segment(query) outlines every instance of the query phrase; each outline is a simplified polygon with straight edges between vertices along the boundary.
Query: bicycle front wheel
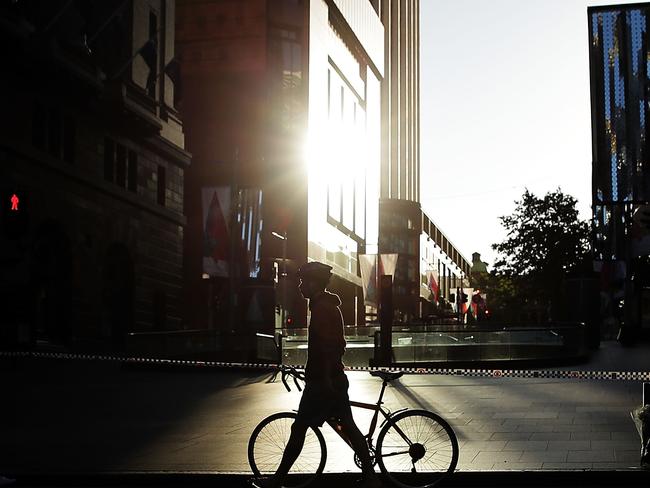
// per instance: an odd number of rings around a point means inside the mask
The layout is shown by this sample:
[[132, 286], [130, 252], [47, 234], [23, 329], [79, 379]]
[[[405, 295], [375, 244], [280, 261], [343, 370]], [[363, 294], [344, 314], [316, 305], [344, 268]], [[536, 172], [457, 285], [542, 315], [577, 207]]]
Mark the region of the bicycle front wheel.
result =
[[[278, 468], [291, 433], [291, 427], [296, 417], [296, 413], [290, 412], [282, 412], [271, 415], [260, 422], [251, 435], [248, 445], [248, 458], [250, 466], [255, 476], [265, 476], [272, 475]], [[307, 431], [304, 444], [301, 453], [289, 472], [289, 476], [283, 481], [283, 486], [294, 488], [304, 488], [314, 481], [322, 472], [326, 461], [326, 445], [322, 434], [319, 429], [310, 427]]]
[[449, 424], [437, 414], [423, 410], [413, 410], [400, 413], [390, 418], [378, 436], [376, 456], [381, 470], [399, 488], [431, 488], [454, 471], [458, 461], [459, 449], [456, 436]]

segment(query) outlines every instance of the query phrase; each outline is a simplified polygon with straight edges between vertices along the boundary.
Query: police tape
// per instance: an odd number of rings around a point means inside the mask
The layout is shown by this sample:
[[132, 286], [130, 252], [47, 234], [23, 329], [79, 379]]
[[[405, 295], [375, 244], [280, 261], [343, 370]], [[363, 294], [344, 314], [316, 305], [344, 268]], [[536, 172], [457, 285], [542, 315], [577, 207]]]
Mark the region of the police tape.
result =
[[[426, 367], [401, 367], [397, 366], [383, 367], [345, 366], [345, 370], [353, 372], [358, 371], [363, 372], [384, 371], [401, 372], [409, 374], [423, 374], [453, 376], [504, 378], [576, 379], [591, 380], [650, 381], [650, 371], [610, 371], [511, 369], [436, 368]], [[136, 357], [93, 354], [33, 351], [0, 351], [0, 357], [95, 361], [123, 363], [129, 365], [183, 366], [199, 368], [253, 369], [274, 371], [278, 370], [278, 364], [266, 363], [227, 362]], [[305, 365], [284, 365], [291, 367], [301, 368]]]

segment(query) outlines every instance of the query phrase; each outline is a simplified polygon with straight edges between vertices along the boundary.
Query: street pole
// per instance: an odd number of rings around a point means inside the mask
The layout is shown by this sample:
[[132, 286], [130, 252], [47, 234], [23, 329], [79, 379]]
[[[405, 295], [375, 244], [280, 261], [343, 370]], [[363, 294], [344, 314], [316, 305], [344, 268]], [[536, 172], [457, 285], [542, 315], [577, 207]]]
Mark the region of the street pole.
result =
[[281, 316], [282, 322], [282, 328], [284, 328], [286, 324], [286, 318], [287, 296], [287, 270], [286, 266], [287, 254], [287, 234], [286, 229], [283, 233], [283, 257], [282, 276], [283, 280], [282, 293], [282, 312]]
[[237, 222], [236, 214], [238, 210], [237, 170], [239, 155], [239, 148], [235, 147], [234, 159], [232, 167], [231, 180], [230, 224], [230, 243], [229, 270], [229, 314], [228, 318], [230, 333], [235, 333], [235, 310], [237, 306], [237, 296], [235, 291], [236, 283], [236, 245], [237, 234], [236, 230]]
[[281, 322], [281, 328], [284, 328], [286, 324], [286, 314], [288, 293], [287, 292], [287, 275], [288, 277], [287, 268], [287, 243], [288, 239], [286, 229], [281, 234], [275, 231], [270, 232], [273, 236], [283, 241], [282, 246], [282, 265], [279, 271], [279, 276], [277, 281], [278, 287], [281, 287], [281, 306], [280, 310]]
[[380, 279], [380, 288], [379, 292], [380, 298], [379, 318], [380, 326], [380, 361], [379, 365], [386, 366], [390, 366], [392, 362], [392, 341], [393, 309], [393, 302], [392, 298], [393, 292], [393, 284], [392, 275], [382, 275]]

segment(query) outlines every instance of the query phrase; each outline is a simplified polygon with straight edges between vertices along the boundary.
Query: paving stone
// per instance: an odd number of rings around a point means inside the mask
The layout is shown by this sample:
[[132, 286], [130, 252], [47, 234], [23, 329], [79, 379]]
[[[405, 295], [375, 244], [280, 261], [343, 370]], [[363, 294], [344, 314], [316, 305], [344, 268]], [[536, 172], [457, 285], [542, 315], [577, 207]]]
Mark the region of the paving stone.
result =
[[533, 441], [548, 441], [569, 440], [570, 438], [570, 432], [537, 432], [532, 434], [530, 440]]
[[611, 462], [615, 461], [614, 456], [614, 452], [613, 448], [608, 450], [569, 450], [568, 455], [567, 462], [589, 462], [593, 463], [598, 462]]
[[548, 441], [548, 450], [586, 450], [590, 449], [590, 440], [559, 440], [555, 441]]
[[508, 441], [503, 449], [505, 451], [524, 451], [545, 450], [547, 449], [548, 441], [532, 441]]
[[536, 462], [530, 461], [528, 462], [511, 462], [495, 463], [492, 469], [494, 470], [513, 471], [522, 471], [541, 470], [543, 462]]
[[491, 463], [495, 464], [509, 462], [517, 462], [520, 458], [522, 454], [522, 451], [504, 451], [498, 452], [480, 451], [474, 460], [475, 463], [484, 464]]
[[588, 424], [555, 424], [550, 427], [552, 427], [551, 431], [556, 432], [589, 432], [593, 431], [592, 429], [592, 425]]
[[541, 469], [546, 469], [559, 471], [582, 470], [591, 470], [593, 467], [593, 463], [587, 462], [564, 462], [566, 463], [548, 462], [549, 463], [544, 462]]
[[635, 449], [640, 446], [640, 441], [632, 440], [595, 440], [591, 439], [591, 449], [606, 449], [611, 448], [623, 450], [631, 450]]
[[530, 440], [531, 433], [523, 432], [496, 432], [490, 436], [490, 440], [507, 440], [505, 441], [516, 440], [523, 441]]
[[481, 441], [485, 441], [490, 440], [493, 434], [492, 432], [478, 432], [468, 431], [460, 429], [455, 429], [456, 434], [459, 439], [462, 437], [465, 440], [471, 442]]
[[460, 448], [459, 457], [459, 464], [462, 464], [471, 463], [480, 451], [475, 449], [468, 449]]
[[603, 412], [623, 412], [627, 413], [629, 411], [629, 407], [625, 406], [609, 406], [599, 405], [597, 406], [576, 406], [576, 412], [588, 412], [596, 414], [599, 414]]
[[551, 451], [550, 450], [542, 451], [537, 450], [535, 451], [524, 451], [519, 461], [522, 462], [540, 462], [544, 463], [551, 462], [565, 462], [567, 458], [568, 451], [557, 450]]
[[559, 412], [555, 411], [539, 411], [527, 412], [525, 416], [525, 418], [534, 419], [554, 419], [558, 418]]
[[507, 419], [501, 424], [504, 425], [523, 425], [527, 424], [534, 425], [538, 423], [538, 419], [531, 419], [522, 418], [518, 419]]
[[613, 436], [608, 432], [593, 432], [589, 431], [587, 432], [581, 431], [583, 432], [570, 432], [570, 440], [610, 440]]
[[602, 470], [602, 471], [625, 470], [638, 470], [639, 468], [638, 460], [635, 462], [605, 462], [601, 463], [599, 462], [593, 463], [593, 470], [596, 471]]
[[506, 412], [498, 412], [493, 415], [493, 418], [498, 419], [518, 419], [525, 418], [526, 416], [526, 412], [515, 412], [510, 411]]
[[591, 432], [598, 432], [607, 431], [611, 432], [620, 431], [625, 431], [627, 430], [631, 432], [636, 432], [634, 425], [631, 419], [630, 419], [629, 423], [621, 424], [591, 424]]
[[637, 431], [635, 427], [634, 430], [620, 431], [611, 431], [611, 439], [614, 440], [637, 439], [640, 443], [640, 438]]
[[636, 449], [632, 449], [628, 450], [622, 449], [615, 449], [615, 460], [618, 462], [634, 462], [638, 464], [640, 461], [640, 446]]
[[468, 448], [483, 451], [502, 451], [506, 444], [506, 441], [478, 441], [474, 442], [468, 442], [466, 445]]

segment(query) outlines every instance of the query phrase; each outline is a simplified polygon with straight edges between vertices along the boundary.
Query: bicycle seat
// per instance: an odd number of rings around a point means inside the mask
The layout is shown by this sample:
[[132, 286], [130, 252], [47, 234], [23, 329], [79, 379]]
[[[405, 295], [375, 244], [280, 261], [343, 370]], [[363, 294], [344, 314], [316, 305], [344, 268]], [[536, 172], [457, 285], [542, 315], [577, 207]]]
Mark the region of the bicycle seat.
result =
[[402, 372], [397, 372], [377, 371], [370, 371], [370, 375], [381, 378], [384, 381], [389, 382], [396, 379], [401, 377], [404, 373]]

